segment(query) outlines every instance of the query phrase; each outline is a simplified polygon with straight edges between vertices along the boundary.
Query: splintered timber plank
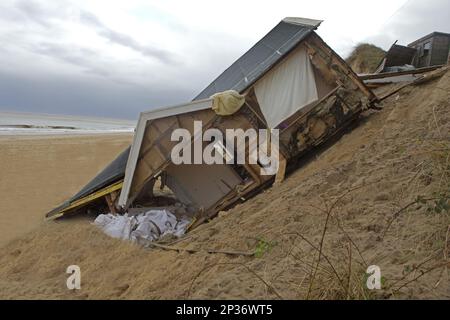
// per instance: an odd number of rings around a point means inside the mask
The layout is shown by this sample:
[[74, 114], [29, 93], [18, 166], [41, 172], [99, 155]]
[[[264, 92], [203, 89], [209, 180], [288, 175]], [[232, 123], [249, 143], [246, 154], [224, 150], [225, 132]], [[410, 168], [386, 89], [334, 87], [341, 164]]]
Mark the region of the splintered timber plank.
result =
[[194, 249], [178, 247], [159, 244], [154, 242], [147, 242], [146, 246], [149, 246], [165, 250], [168, 250], [182, 252], [197, 253], [202, 252], [206, 252], [210, 254], [220, 254], [233, 255], [250, 256], [254, 256], [255, 254], [254, 252], [240, 251], [227, 250], [205, 249]]
[[259, 106], [258, 102], [253, 99], [253, 97], [249, 99], [251, 100], [247, 102], [245, 102], [245, 104], [254, 115], [267, 127], [268, 127], [267, 123], [264, 117], [260, 115], [252, 105], [253, 104], [255, 104]]
[[311, 114], [317, 111], [331, 96], [335, 95], [338, 90], [342, 86], [338, 86], [335, 88], [326, 95], [316, 102], [316, 103], [312, 109], [305, 113], [302, 113], [293, 121], [285, 128], [282, 130], [280, 134], [281, 134], [287, 130], [295, 124], [309, 116]]
[[104, 196], [105, 199], [107, 204], [110, 211], [110, 213], [114, 214], [118, 213], [116, 211], [114, 200], [112, 198], [111, 194], [108, 194]]
[[286, 170], [287, 162], [286, 158], [282, 155], [280, 153], [279, 168], [276, 174], [275, 179], [274, 185], [277, 185], [284, 181]]
[[379, 79], [380, 79], [388, 77], [392, 77], [396, 76], [405, 75], [415, 74], [428, 72], [442, 67], [445, 65], [436, 65], [438, 66], [433, 66], [420, 68], [411, 70], [392, 72], [387, 72], [375, 74], [362, 75], [358, 77], [362, 80]]
[[253, 170], [252, 166], [246, 163], [243, 164], [243, 165], [248, 173], [250, 174], [255, 183], [259, 184], [261, 183], [261, 179], [259, 175]]
[[85, 205], [95, 200], [100, 198], [113, 192], [116, 192], [122, 188], [123, 184], [123, 180], [121, 180], [117, 182], [97, 191], [87, 196], [75, 201], [69, 206], [51, 216], [47, 217], [49, 219], [54, 219], [62, 216], [69, 211], [78, 207], [84, 206]]

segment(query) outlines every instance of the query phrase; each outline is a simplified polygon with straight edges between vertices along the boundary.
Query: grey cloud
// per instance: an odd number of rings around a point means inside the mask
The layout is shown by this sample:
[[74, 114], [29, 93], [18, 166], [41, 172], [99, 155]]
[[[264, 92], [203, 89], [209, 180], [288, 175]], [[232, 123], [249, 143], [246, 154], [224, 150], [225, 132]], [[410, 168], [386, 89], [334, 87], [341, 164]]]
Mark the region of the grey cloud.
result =
[[107, 28], [102, 28], [104, 29], [99, 30], [98, 34], [107, 39], [111, 42], [117, 44], [127, 47], [141, 53], [146, 56], [156, 58], [162, 62], [170, 64], [171, 63], [175, 63], [175, 60], [172, 55], [166, 51], [157, 49], [149, 46], [144, 46], [140, 44], [131, 37], [125, 34], [123, 34]]
[[95, 57], [95, 52], [91, 50], [83, 48], [76, 47], [74, 48], [62, 45], [46, 42], [42, 42], [34, 46], [29, 46], [33, 52], [57, 58], [63, 61], [73, 64], [82, 66], [86, 65], [89, 57]]
[[92, 50], [75, 46], [60, 45], [60, 44], [46, 42], [42, 42], [35, 45], [28, 45], [28, 50], [32, 52], [51, 57], [76, 66], [82, 68], [85, 72], [106, 77], [111, 76], [111, 73], [106, 69], [101, 67], [98, 60], [98, 53]]
[[93, 27], [101, 28], [105, 28], [105, 27], [97, 17], [93, 14], [89, 12], [82, 10], [80, 10], [79, 16], [80, 22], [86, 25]]
[[[126, 47], [140, 53], [145, 56], [155, 59], [165, 64], [176, 64], [177, 61], [172, 53], [149, 45], [143, 45], [136, 41], [132, 36], [113, 30], [100, 21], [100, 19], [92, 13], [78, 8], [75, 9], [79, 12], [79, 22], [89, 27], [94, 29], [97, 34], [112, 43]], [[8, 15], [10, 21], [14, 17], [20, 16], [24, 19], [40, 25], [41, 26], [54, 31], [60, 27], [56, 21], [61, 22], [67, 19], [74, 18], [67, 14], [67, 10], [64, 6], [48, 7], [42, 5], [37, 2], [28, 0], [15, 1], [14, 7], [17, 12], [11, 12], [11, 10], [1, 10], [7, 12], [1, 14], [5, 16]], [[56, 20], [52, 23], [51, 19]]]
[[61, 77], [38, 75], [32, 78], [27, 78], [0, 72], [0, 110], [6, 110], [23, 111], [56, 114], [66, 114], [133, 119], [137, 119], [141, 111], [163, 106], [171, 105], [186, 101], [194, 94], [193, 90], [181, 90], [175, 87], [153, 86], [146, 87], [121, 85], [109, 82], [101, 81], [87, 77]]
[[85, 74], [103, 77], [105, 81], [111, 82], [122, 85], [126, 85], [139, 86], [139, 84], [128, 80], [118, 78], [112, 71], [108, 62], [103, 63], [99, 58], [99, 53], [92, 50], [80, 47], [57, 44], [45, 42], [42, 42], [36, 45], [28, 45], [27, 49], [32, 52], [50, 57], [81, 68]]
[[167, 51], [159, 49], [149, 46], [145, 46], [138, 43], [135, 39], [130, 36], [113, 30], [108, 27], [101, 22], [95, 15], [91, 13], [86, 11], [80, 10], [80, 21], [84, 24], [97, 29], [97, 34], [108, 40], [113, 43], [126, 47], [141, 53], [145, 56], [156, 58], [162, 62], [167, 63], [174, 63], [176, 62], [173, 56], [173, 54]]
[[15, 2], [15, 7], [25, 18], [38, 24], [45, 27], [50, 27], [50, 23], [48, 22], [49, 12], [43, 9], [40, 5], [33, 1], [20, 0]]
[[12, 8], [7, 6], [4, 4], [0, 3], [0, 18], [2, 22], [14, 22], [16, 23], [25, 21], [27, 19], [26, 15], [17, 10], [13, 10]]
[[413, 0], [407, 3], [384, 24], [381, 33], [366, 40], [372, 42], [386, 49], [397, 39], [399, 44], [406, 45], [411, 42], [434, 31], [450, 32], [450, 21], [449, 17], [450, 7], [450, 2], [447, 0], [431, 0], [427, 1]]

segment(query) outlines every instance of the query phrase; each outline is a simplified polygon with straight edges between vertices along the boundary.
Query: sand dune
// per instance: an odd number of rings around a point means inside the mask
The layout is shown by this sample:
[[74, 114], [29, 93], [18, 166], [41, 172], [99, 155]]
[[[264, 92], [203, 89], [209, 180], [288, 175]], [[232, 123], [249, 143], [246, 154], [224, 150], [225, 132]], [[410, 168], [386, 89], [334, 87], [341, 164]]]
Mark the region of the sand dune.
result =
[[75, 193], [100, 170], [120, 152], [131, 143], [132, 134], [108, 134], [92, 136], [81, 135], [75, 136], [0, 136], [0, 193], [1, 197], [0, 208], [0, 245], [3, 245], [10, 240], [31, 230], [42, 223], [45, 213]]

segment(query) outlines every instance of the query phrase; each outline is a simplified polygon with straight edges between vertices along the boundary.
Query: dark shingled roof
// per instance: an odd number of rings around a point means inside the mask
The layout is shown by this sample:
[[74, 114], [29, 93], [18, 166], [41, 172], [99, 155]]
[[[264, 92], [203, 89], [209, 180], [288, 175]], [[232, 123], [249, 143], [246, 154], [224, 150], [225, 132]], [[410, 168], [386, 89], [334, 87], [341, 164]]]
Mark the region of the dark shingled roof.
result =
[[122, 153], [97, 175], [85, 186], [76, 194], [68, 202], [72, 202], [79, 199], [84, 197], [105, 187], [123, 178], [125, 174], [125, 170], [131, 146], [130, 146], [122, 152]]
[[59, 212], [65, 208], [69, 207], [73, 202], [82, 198], [124, 178], [127, 161], [131, 146], [130, 146], [121, 153], [106, 167], [98, 174], [86, 185], [76, 194], [71, 198], [56, 208], [46, 214], [46, 217], [50, 217]]
[[227, 90], [234, 90], [239, 92], [243, 92], [253, 84], [281, 59], [294, 48], [314, 30], [318, 27], [322, 21], [298, 18], [285, 18], [280, 22], [267, 34], [220, 75], [208, 86], [193, 99], [196, 100], [207, 98], [216, 93]]

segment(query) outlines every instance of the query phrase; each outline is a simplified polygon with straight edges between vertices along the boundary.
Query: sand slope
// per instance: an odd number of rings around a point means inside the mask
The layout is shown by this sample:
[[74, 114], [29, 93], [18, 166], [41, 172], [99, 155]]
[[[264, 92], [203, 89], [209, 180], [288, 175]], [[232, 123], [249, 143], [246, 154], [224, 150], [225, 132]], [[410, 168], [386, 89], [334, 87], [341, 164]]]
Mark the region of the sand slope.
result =
[[[434, 202], [414, 203], [418, 196], [435, 197], [434, 192], [449, 192], [448, 154], [450, 145], [450, 73], [442, 78], [421, 86], [407, 88], [385, 101], [381, 112], [369, 112], [358, 127], [292, 174], [281, 186], [271, 188], [197, 229], [176, 245], [181, 247], [257, 251], [259, 257], [227, 256], [222, 254], [188, 253], [147, 249], [109, 238], [81, 218], [49, 223], [0, 249], [0, 298], [99, 298], [103, 299], [126, 298], [150, 299], [183, 298], [342, 298], [450, 298], [449, 272], [442, 263], [448, 258], [450, 213], [434, 211]], [[371, 264], [379, 265], [383, 278], [383, 290], [374, 292], [365, 289], [365, 268]], [[79, 264], [82, 272], [82, 289], [75, 292], [67, 290], [65, 268], [71, 264]], [[323, 255], [318, 260], [321, 243]]]
[[0, 136], [0, 192], [2, 201], [0, 203], [0, 246], [15, 237], [31, 230], [43, 221], [44, 213], [48, 211], [71, 196], [87, 183], [91, 178], [131, 143], [132, 134], [109, 134], [98, 136], [25, 136]]

